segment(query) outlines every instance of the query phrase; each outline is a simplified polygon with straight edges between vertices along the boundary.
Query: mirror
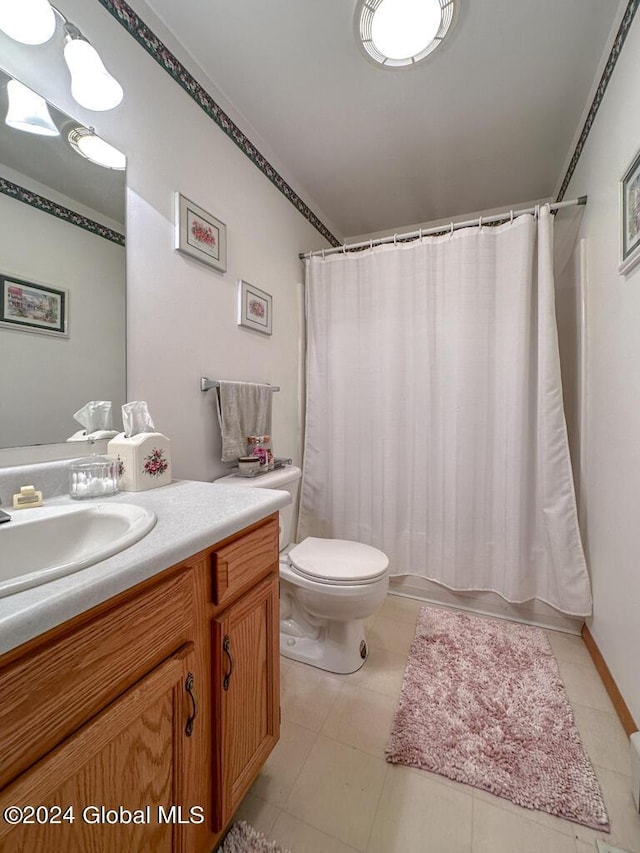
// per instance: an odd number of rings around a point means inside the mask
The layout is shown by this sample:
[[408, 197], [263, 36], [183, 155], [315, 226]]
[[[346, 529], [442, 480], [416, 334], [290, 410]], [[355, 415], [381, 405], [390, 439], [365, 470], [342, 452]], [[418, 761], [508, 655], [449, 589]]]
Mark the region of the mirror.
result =
[[89, 400], [112, 400], [114, 429], [121, 428], [120, 406], [126, 401], [125, 272], [124, 232], [126, 183], [124, 171], [104, 168], [79, 155], [68, 142], [69, 132], [82, 125], [50, 104], [48, 110], [60, 136], [41, 136], [6, 126], [8, 103], [7, 84], [12, 78], [0, 70], [0, 382], [0, 448], [63, 442], [82, 427], [72, 417]]

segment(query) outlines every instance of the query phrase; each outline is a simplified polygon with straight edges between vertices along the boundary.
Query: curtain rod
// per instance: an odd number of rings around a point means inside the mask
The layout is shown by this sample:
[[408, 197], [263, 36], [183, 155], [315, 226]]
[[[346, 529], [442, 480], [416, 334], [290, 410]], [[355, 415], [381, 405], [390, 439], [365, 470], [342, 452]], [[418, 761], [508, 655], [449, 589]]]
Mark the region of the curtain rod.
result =
[[[299, 259], [308, 259], [315, 256], [324, 257], [328, 255], [367, 248], [398, 241], [405, 242], [431, 235], [442, 234], [462, 228], [505, 221], [524, 214], [535, 214], [541, 205], [537, 205], [525, 209], [505, 211], [501, 213], [460, 222], [451, 222], [449, 226], [442, 225], [426, 229], [396, 234], [351, 244], [345, 244], [341, 246], [299, 254]], [[562, 208], [587, 204], [587, 195], [571, 200], [549, 204], [550, 211], [555, 211]]]

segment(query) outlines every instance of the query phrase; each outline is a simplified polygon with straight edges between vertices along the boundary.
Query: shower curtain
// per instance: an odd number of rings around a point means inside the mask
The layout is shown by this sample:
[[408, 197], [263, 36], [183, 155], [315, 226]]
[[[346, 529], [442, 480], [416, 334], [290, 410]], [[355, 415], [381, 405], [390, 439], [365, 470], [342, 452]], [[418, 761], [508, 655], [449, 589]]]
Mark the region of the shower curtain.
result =
[[307, 403], [305, 449], [298, 535], [351, 539], [380, 547], [389, 557], [392, 575], [418, 575], [455, 590], [495, 591], [513, 604], [538, 599], [570, 615], [585, 616], [591, 613], [591, 591], [579, 532], [563, 408], [554, 302], [553, 259], [553, 217], [545, 205], [537, 216], [524, 215], [502, 226], [462, 229], [443, 236], [306, 260], [307, 342]]

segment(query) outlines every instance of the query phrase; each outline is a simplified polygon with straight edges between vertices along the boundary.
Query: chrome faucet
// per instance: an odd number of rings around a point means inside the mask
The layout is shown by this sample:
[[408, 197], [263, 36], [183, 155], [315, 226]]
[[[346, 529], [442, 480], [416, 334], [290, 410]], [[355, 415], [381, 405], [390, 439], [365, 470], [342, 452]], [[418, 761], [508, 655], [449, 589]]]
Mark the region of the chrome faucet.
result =
[[[11, 516], [5, 512], [1, 510], [0, 511], [0, 524], [7, 522], [11, 520]], [[0, 506], [2, 502], [0, 497], [0, 499]]]

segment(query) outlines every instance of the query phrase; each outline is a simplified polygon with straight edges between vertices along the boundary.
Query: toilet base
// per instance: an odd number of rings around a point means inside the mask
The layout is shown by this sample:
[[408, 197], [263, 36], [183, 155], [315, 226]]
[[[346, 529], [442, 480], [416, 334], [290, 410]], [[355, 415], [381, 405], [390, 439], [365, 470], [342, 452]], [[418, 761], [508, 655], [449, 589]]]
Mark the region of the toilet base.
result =
[[350, 674], [360, 669], [366, 660], [368, 653], [363, 621], [355, 619], [347, 621], [327, 621], [319, 627], [316, 638], [296, 636], [286, 632], [286, 628], [280, 632], [280, 652], [284, 657], [311, 665], [329, 672], [340, 674]]

